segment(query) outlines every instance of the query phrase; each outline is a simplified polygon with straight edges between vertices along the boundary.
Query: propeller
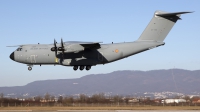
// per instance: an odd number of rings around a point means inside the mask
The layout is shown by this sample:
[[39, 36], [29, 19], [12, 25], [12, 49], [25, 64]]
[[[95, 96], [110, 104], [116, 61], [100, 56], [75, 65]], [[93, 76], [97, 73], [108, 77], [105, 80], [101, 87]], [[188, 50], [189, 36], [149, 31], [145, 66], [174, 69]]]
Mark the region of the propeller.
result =
[[61, 47], [57, 47], [56, 43], [57, 45], [57, 43], [55, 39], [54, 40], [54, 47], [51, 48], [51, 51], [55, 51], [55, 55], [57, 58], [57, 51], [62, 51], [62, 56], [64, 59], [64, 50], [65, 52], [64, 44], [62, 38], [61, 39]]
[[64, 48], [64, 44], [62, 38], [61, 39], [61, 47], [58, 48], [58, 51], [62, 51], [62, 56], [64, 59], [64, 53], [65, 49]]
[[57, 43], [55, 39], [54, 40], [54, 47], [51, 48], [51, 51], [55, 52], [55, 56], [57, 56], [57, 49], [58, 51], [56, 44]]

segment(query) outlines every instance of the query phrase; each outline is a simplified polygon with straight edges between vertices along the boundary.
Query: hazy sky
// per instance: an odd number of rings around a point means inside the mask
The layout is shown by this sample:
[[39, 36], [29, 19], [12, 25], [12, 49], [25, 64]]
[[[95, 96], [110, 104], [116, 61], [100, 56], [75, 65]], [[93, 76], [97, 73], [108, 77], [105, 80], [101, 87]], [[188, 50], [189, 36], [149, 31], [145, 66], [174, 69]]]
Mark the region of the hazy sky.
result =
[[[30, 82], [37, 80], [76, 78], [89, 74], [107, 73], [119, 70], [148, 70], [178, 68], [182, 69], [195, 70], [200, 69], [200, 6], [200, 1], [198, 0], [185, 1], [181, 0], [100, 0], [31, 0], [0, 0], [0, 46], [1, 50], [0, 57], [1, 61], [0, 66], [0, 86], [16, 86], [25, 85]], [[32, 44], [38, 44], [36, 43], [48, 44], [53, 43], [54, 37], [58, 42], [62, 36], [64, 41], [102, 41], [103, 43], [135, 41], [143, 31], [151, 19], [155, 10], [161, 10], [169, 12], [186, 11], [195, 11], [194, 13], [182, 15], [182, 20], [177, 22], [165, 40], [166, 44], [163, 46], [135, 55], [125, 59], [105, 65], [94, 66], [90, 71], [79, 71], [81, 70], [74, 71], [72, 67], [56, 66], [34, 66], [31, 72], [27, 70], [27, 65], [18, 63], [10, 60], [9, 56], [16, 48], [5, 47], [9, 45]]]

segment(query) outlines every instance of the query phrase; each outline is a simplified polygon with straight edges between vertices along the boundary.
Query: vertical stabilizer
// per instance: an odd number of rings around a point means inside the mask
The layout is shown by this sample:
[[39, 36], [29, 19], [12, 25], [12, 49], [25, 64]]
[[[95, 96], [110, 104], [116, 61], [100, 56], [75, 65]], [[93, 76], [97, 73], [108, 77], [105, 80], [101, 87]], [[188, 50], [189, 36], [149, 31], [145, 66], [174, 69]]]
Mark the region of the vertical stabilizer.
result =
[[192, 12], [182, 12], [168, 13], [161, 11], [156, 11], [154, 14], [153, 18], [152, 19], [146, 28], [141, 35], [138, 40], [140, 41], [141, 40], [152, 40], [161, 42], [164, 41], [164, 40], [174, 25], [177, 21], [177, 20], [181, 19], [180, 16], [181, 14], [190, 13]]

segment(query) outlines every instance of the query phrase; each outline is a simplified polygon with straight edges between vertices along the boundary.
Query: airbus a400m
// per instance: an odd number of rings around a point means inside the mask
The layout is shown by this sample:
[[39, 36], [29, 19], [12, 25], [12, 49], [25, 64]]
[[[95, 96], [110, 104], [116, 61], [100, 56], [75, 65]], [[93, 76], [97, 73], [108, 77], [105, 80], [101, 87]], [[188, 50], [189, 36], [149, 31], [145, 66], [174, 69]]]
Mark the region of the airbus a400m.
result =
[[154, 14], [152, 19], [146, 28], [138, 39], [137, 41], [131, 42], [104, 44], [99, 44], [102, 42], [79, 42], [77, 41], [65, 42], [61, 39], [61, 43], [57, 43], [54, 39], [54, 44], [39, 44], [19, 45], [16, 51], [10, 54], [10, 58], [15, 61], [21, 63], [29, 65], [28, 70], [31, 71], [33, 65], [54, 65], [73, 66], [74, 70], [80, 69], [81, 70], [90, 70], [92, 66], [100, 64], [105, 64], [122, 59], [135, 54], [166, 44], [163, 42], [167, 35], [170, 31], [176, 22], [180, 19], [180, 14], [190, 13], [192, 12], [181, 12], [169, 13], [161, 11], [156, 11]]

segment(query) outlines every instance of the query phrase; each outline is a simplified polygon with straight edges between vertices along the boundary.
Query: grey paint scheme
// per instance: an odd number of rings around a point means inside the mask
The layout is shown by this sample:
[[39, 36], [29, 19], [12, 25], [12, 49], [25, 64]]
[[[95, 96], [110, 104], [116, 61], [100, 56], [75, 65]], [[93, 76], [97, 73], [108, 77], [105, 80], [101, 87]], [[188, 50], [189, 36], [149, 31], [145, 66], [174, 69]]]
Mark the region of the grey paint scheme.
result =
[[[54, 44], [42, 44], [24, 45], [20, 45], [21, 51], [14, 51], [13, 57], [9, 56], [13, 58], [14, 62], [15, 61], [29, 65], [29, 66], [34, 65], [48, 64], [52, 64], [56, 65], [57, 64], [65, 66], [73, 66], [78, 65], [76, 66], [84, 65], [84, 66], [88, 65], [93, 66], [99, 64], [104, 64], [119, 60], [138, 53], [157, 47], [165, 44], [163, 41], [174, 25], [179, 18], [180, 20], [180, 14], [189, 13], [191, 12], [186, 12], [168, 13], [160, 11], [156, 11], [154, 14], [152, 19], [148, 25], [139, 38], [139, 39], [133, 42], [115, 43], [109, 44], [98, 44], [101, 42], [75, 42], [77, 41], [69, 42], [64, 42], [64, 46], [65, 50], [64, 56], [62, 56], [62, 52], [58, 51], [57, 60], [58, 58], [57, 62], [56, 59], [55, 52], [50, 50], [53, 46], [54, 48]], [[61, 46], [61, 43], [56, 43], [57, 47]], [[93, 44], [95, 47], [91, 47]]]

